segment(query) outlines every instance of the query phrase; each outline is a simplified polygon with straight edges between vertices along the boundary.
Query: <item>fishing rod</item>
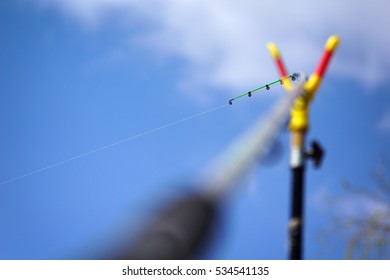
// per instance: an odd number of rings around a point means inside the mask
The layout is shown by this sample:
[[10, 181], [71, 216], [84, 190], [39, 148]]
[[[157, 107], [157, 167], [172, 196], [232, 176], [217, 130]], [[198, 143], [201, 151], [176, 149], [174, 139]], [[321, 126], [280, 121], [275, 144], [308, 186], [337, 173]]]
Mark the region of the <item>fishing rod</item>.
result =
[[[284, 125], [295, 99], [303, 93], [303, 85], [298, 85], [290, 94], [285, 96], [265, 115], [261, 115], [249, 129], [235, 140], [228, 148], [207, 167], [200, 178], [190, 184], [196, 187], [197, 192], [193, 193], [170, 202], [166, 208], [151, 222], [149, 226], [136, 241], [133, 245], [123, 250], [111, 258], [118, 259], [185, 259], [193, 257], [209, 235], [218, 216], [218, 209], [221, 202], [224, 198], [250, 170], [262, 160], [266, 154], [268, 148], [273, 142]], [[305, 82], [304, 73], [294, 76]]]
[[[290, 114], [291, 152], [290, 164], [293, 175], [292, 186], [292, 212], [289, 225], [289, 243], [290, 259], [300, 259], [302, 255], [303, 199], [303, 189], [304, 161], [306, 157], [314, 158], [316, 166], [320, 164], [323, 150], [317, 144], [308, 152], [304, 152], [304, 140], [308, 127], [308, 107], [318, 87], [330, 59], [339, 41], [338, 36], [333, 36], [328, 39], [325, 52], [315, 72], [307, 81], [304, 74], [288, 76], [276, 45], [270, 43], [268, 47], [275, 61], [281, 77], [280, 79], [234, 98], [229, 101], [229, 105], [235, 100], [263, 88], [268, 89], [270, 84], [281, 83], [289, 93], [265, 115], [260, 116], [250, 128], [235, 141], [214, 161], [206, 168], [203, 175], [193, 183], [198, 191], [170, 202], [166, 208], [150, 223], [148, 227], [131, 247], [127, 247], [112, 258], [117, 259], [184, 259], [192, 257], [205, 241], [210, 233], [218, 215], [218, 208], [225, 195], [230, 192], [255, 164], [263, 159], [268, 147], [273, 143], [289, 114]], [[301, 81], [297, 86], [293, 86], [290, 79], [299, 77]]]

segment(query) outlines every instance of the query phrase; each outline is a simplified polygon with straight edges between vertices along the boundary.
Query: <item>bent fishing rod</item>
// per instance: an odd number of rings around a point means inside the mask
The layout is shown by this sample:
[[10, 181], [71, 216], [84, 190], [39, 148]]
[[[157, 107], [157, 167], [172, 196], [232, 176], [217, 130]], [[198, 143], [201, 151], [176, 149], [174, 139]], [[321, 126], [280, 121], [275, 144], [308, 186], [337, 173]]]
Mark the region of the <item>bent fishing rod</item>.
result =
[[[191, 258], [209, 235], [217, 215], [218, 205], [227, 193], [231, 191], [255, 164], [262, 160], [268, 148], [275, 140], [286, 119], [290, 114], [291, 150], [290, 163], [293, 177], [292, 182], [292, 207], [289, 225], [289, 259], [302, 259], [303, 201], [303, 180], [305, 158], [311, 156], [319, 166], [321, 158], [321, 150], [318, 145], [314, 145], [311, 151], [305, 152], [304, 141], [308, 126], [308, 119], [309, 105], [317, 90], [332, 55], [339, 42], [338, 36], [331, 36], [326, 43], [325, 51], [315, 71], [307, 81], [303, 73], [288, 75], [276, 45], [271, 43], [268, 47], [275, 61], [281, 78], [264, 86], [260, 87], [229, 100], [231, 106], [233, 101], [246, 95], [250, 97], [253, 92], [264, 88], [269, 89], [270, 84], [282, 83], [288, 94], [284, 97], [265, 115], [258, 118], [251, 127], [227, 148], [216, 160], [211, 163], [199, 180], [192, 183], [197, 187], [198, 192], [172, 202], [157, 216], [132, 247], [126, 248], [114, 256], [115, 259], [184, 259]], [[296, 79], [299, 75], [300, 81], [295, 87], [289, 79]]]

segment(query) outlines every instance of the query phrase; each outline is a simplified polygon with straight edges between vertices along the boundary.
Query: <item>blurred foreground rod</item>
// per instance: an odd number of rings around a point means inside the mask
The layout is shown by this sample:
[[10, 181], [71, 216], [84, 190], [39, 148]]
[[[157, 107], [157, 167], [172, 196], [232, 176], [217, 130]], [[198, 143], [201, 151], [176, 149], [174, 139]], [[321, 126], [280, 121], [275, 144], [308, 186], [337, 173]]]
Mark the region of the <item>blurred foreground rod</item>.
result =
[[143, 234], [134, 247], [120, 256], [121, 259], [184, 259], [192, 257], [210, 231], [211, 227], [215, 220], [218, 204], [223, 198], [247, 173], [257, 163], [261, 162], [268, 148], [273, 142], [290, 114], [291, 150], [290, 162], [292, 173], [292, 199], [291, 216], [289, 226], [289, 259], [302, 259], [303, 208], [304, 192], [303, 188], [305, 160], [308, 156], [313, 159], [316, 166], [320, 164], [323, 152], [318, 143], [314, 142], [310, 151], [305, 151], [305, 138], [308, 126], [309, 105], [315, 94], [332, 55], [338, 44], [339, 40], [338, 36], [331, 36], [327, 41], [323, 55], [315, 71], [307, 81], [302, 73], [300, 83], [294, 87], [290, 81], [278, 50], [275, 44], [270, 43], [268, 47], [275, 61], [281, 77], [280, 81], [289, 93], [265, 115], [256, 120], [252, 127], [238, 138], [220, 157], [207, 168], [204, 175], [194, 184], [199, 189], [198, 193], [174, 201], [160, 214]]
[[[195, 184], [199, 192], [183, 198], [178, 199], [169, 204], [167, 208], [161, 212], [144, 232], [133, 248], [114, 257], [122, 259], [185, 259], [193, 257], [199, 247], [209, 233], [216, 218], [218, 205], [223, 198], [247, 173], [254, 165], [259, 163], [285, 123], [295, 99], [303, 94], [303, 88], [301, 83], [281, 100], [265, 115], [260, 116], [251, 127], [234, 142], [206, 169], [204, 174]], [[305, 81], [301, 74], [301, 80]]]

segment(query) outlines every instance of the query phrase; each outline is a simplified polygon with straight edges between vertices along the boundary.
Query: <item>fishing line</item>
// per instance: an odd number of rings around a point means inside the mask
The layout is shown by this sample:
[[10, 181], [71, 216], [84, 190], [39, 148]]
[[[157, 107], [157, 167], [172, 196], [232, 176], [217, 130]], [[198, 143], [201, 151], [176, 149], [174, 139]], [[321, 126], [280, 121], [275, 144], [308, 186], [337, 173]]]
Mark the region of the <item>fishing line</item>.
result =
[[158, 131], [178, 124], [200, 116], [204, 115], [223, 108], [227, 106], [227, 103], [202, 112], [164, 125], [138, 134], [118, 141], [84, 153], [75, 156], [58, 162], [41, 168], [37, 169], [16, 177], [7, 180], [0, 183], [0, 185], [4, 185], [36, 174], [58, 166], [63, 165], [70, 162], [81, 158], [101, 151], [121, 144], [134, 140], [141, 137]]
[[[34, 175], [55, 167], [62, 165], [81, 158], [101, 151], [136, 139], [141, 137], [155, 132], [178, 124], [189, 120], [212, 112], [223, 108], [227, 106], [227, 104], [224, 104], [194, 115], [178, 120], [156, 128], [148, 130], [139, 134], [126, 138], [105, 146], [86, 152], [64, 160], [58, 162], [41, 168], [37, 169], [16, 177], [0, 182], [0, 186], [22, 179], [26, 177]], [[251, 97], [252, 93], [264, 88], [269, 90], [271, 85], [278, 83], [283, 84], [283, 79], [279, 79], [256, 88], [245, 93], [235, 97], [229, 100], [229, 104], [232, 105], [232, 101], [233, 101], [247, 95], [247, 96]], [[293, 81], [300, 76], [298, 75], [300, 74], [294, 73], [286, 77], [293, 79]]]

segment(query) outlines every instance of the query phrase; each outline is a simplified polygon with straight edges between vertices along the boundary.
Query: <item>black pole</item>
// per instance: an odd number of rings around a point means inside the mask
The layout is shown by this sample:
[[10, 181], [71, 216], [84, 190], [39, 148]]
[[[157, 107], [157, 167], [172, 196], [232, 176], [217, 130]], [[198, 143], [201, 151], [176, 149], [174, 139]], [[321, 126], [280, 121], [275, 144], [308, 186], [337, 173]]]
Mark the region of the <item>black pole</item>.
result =
[[303, 239], [304, 211], [303, 207], [304, 195], [304, 165], [292, 168], [292, 192], [291, 211], [291, 215], [289, 225], [289, 258], [292, 260], [298, 260], [302, 259], [303, 251]]

